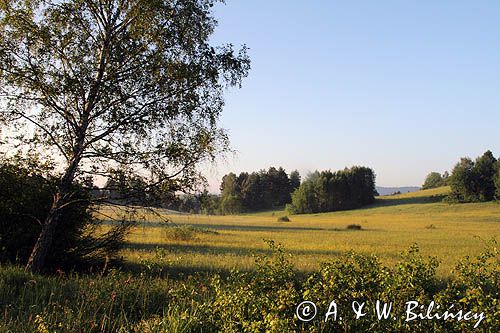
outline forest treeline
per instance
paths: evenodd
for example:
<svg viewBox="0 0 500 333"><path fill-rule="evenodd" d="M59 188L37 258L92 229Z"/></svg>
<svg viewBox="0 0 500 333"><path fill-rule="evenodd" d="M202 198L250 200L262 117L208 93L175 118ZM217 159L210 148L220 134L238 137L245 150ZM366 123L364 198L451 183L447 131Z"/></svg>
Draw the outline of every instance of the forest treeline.
<svg viewBox="0 0 500 333"><path fill-rule="evenodd" d="M500 161L489 150L474 160L468 157L462 157L452 170L451 175L447 172L441 174L437 172L431 172L426 178L422 188L427 189L448 185L451 189L450 193L445 200L458 203L463 202L483 202L495 200L500 200Z"/></svg>
<svg viewBox="0 0 500 333"><path fill-rule="evenodd" d="M220 195L210 194L206 191L196 195L182 195L168 208L186 212L194 212L208 214L236 214L246 212L252 212L273 209L282 209L286 204L290 203L292 194L300 185L301 177L298 171L293 171L289 174L281 167L271 167L266 170L262 170L250 173L246 172L242 172L238 175L232 172L223 176L220 186Z"/></svg>
<svg viewBox="0 0 500 333"><path fill-rule="evenodd" d="M356 166L333 172L329 171L316 171L308 175L302 183L299 171L293 171L289 174L281 167L277 168L271 167L267 170L261 170L257 172L243 172L238 175L232 172L225 175L222 179L220 187L220 195L215 195L204 192L198 195L185 195L181 196L167 208L188 212L212 214L234 214L274 209L282 209L286 206L287 211L292 214L314 213L341 210L354 209L374 202L376 193L375 186L375 173L369 168Z"/></svg>
<svg viewBox="0 0 500 333"><path fill-rule="evenodd" d="M301 176L297 170L287 173L283 167L271 167L266 170L236 174L231 172L223 176L220 186L220 194L212 194L207 191L199 192L193 191L194 194L179 194L178 189L174 184L161 190L150 191L138 175L126 176L123 172L118 170L114 178L108 182L103 189L96 189L97 193L108 196L112 200L134 204L165 208L183 212L209 214L234 214L274 209L281 209L285 207L289 214L315 213L359 208L364 205L373 203L377 194L375 187L375 173L369 167L355 166L337 171L316 171L309 174L301 181ZM500 199L500 162L489 150L474 160L464 156L450 172L431 172L426 177L421 189L430 189L448 185L452 188L446 200L450 202L476 202L496 200Z"/></svg>
<svg viewBox="0 0 500 333"><path fill-rule="evenodd" d="M291 214L313 213L351 209L357 208L374 202L376 193L375 186L375 174L370 168L357 166L333 172L329 171L316 171L308 175L302 183L299 171L293 171L289 174L281 167L277 168L273 167L256 172L243 172L238 175L232 172L223 176L220 188L220 195L208 194L206 191L198 195L186 195L179 197L176 205L168 208L182 211L212 214L233 214L273 209L282 209L286 206L287 211Z"/></svg>
<svg viewBox="0 0 500 333"><path fill-rule="evenodd" d="M282 209L286 204L291 202L291 195L300 185L301 178L299 172L295 170L289 174L281 167L271 167L266 170L262 170L250 173L242 172L238 175L232 172L223 176L220 186L220 194L212 194L205 190L201 192L194 191L186 193L181 193L175 183L161 189L149 190L146 183L137 175L128 175L122 170L117 170L113 178L109 180L102 189L94 188L94 195L107 197L111 201L117 203L158 207L189 213L197 213L213 215L222 214L233 214L273 209Z"/></svg>
<svg viewBox="0 0 500 333"><path fill-rule="evenodd" d="M489 150L481 156L473 160L467 157L463 157L455 166L450 177L449 184L451 187L451 192L449 196L449 201L460 202L478 202L491 201L495 199L500 199L500 163Z"/></svg>

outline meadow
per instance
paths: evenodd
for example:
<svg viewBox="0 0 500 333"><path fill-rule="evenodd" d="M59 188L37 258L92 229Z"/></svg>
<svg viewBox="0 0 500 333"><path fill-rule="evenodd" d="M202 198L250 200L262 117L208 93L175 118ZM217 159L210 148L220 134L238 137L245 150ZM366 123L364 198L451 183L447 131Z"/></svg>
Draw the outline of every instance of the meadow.
<svg viewBox="0 0 500 333"><path fill-rule="evenodd" d="M379 197L374 205L358 210L310 215L292 215L286 223L283 210L234 216L209 216L182 214L161 210L137 209L129 218L139 218L122 249L123 264L88 273L60 272L54 275L27 274L20 266L0 265L0 332L36 332L41 333L64 332L329 332L395 332L466 331L497 332L500 327L500 305L498 301L500 272L498 243L500 212L498 203L448 204L441 200L449 189L442 188L393 196ZM455 305L457 311L471 311L482 316L480 320L431 320L407 321L403 310L407 300L417 300L423 304ZM303 300L315 301L320 315L310 322L300 321L296 312ZM377 320L374 309L374 300L394 303L393 320ZM108 219L102 226L103 233L125 211L107 206L100 209L99 216ZM332 300L338 301L340 313L345 313L344 319L324 321L322 317ZM352 300L367 303L367 317L359 321L349 314ZM439 262L428 256L438 257Z"/></svg>
<svg viewBox="0 0 500 333"><path fill-rule="evenodd" d="M172 274L198 272L228 271L233 268L241 270L252 270L255 264L254 255L269 253L269 248L264 240L272 240L281 244L291 256L291 260L299 271L310 272L318 269L320 263L342 255L351 250L359 253L376 255L382 263L390 266L400 259L400 253L414 244L418 245L423 255L437 257L440 262L437 272L439 276L447 277L457 262L464 257L477 255L488 240L500 237L500 205L494 202L465 204L450 204L441 201L450 188L444 187L397 195L378 197L374 205L358 210L306 215L291 215L288 222L282 222L278 219L287 214L283 211L265 212L234 216L215 216L184 214L159 210L155 214L142 210L142 221L132 229L125 248L121 254L128 265L133 267L154 259L164 265L164 271ZM117 215L110 207L104 207L101 211L108 216ZM352 224L361 226L361 230L347 229Z"/></svg>

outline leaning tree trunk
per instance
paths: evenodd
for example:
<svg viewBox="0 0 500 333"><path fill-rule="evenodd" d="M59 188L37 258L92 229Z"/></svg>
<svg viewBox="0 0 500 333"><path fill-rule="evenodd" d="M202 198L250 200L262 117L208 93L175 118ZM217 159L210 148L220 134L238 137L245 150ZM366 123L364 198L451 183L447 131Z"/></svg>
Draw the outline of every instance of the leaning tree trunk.
<svg viewBox="0 0 500 333"><path fill-rule="evenodd" d="M47 256L52 245L54 236L59 222L60 214L60 208L71 200L71 187L78 165L80 159L77 157L72 160L67 169L56 192L51 208L42 226L42 229L31 253L25 268L26 271L35 272L41 272L45 269ZM78 157L81 154L77 154Z"/></svg>
<svg viewBox="0 0 500 333"><path fill-rule="evenodd" d="M59 219L57 207L59 205L58 202L54 202L44 223L42 229L29 258L26 267L26 271L36 272L40 272L44 270L46 263L46 259L49 251L52 245L53 239L58 222Z"/></svg>

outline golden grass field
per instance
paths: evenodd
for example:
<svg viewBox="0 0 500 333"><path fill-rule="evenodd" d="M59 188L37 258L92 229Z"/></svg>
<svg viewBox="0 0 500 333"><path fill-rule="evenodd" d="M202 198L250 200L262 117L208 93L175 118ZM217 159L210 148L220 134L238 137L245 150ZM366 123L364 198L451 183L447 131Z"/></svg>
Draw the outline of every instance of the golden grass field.
<svg viewBox="0 0 500 333"><path fill-rule="evenodd" d="M449 276L458 260L468 255L477 255L484 247L485 242L500 235L500 205L496 203L450 204L441 202L441 198L450 190L446 187L392 196L378 197L375 205L357 210L307 215L292 215L289 222L278 222L277 218L286 214L282 211L278 211L232 216L216 216L177 214L159 210L157 215L143 212L145 222L133 228L122 254L127 263L138 264L154 257L156 248L164 248L164 263L173 272L184 272L238 269L245 270L252 269L254 262L253 254L261 254L270 251L263 239L271 239L282 244L291 255L298 270L307 271L315 270L320 263L352 250L378 256L382 262L390 265L398 261L401 252L414 243L418 244L423 254L435 256L441 261L438 274L444 277ZM349 224L360 224L363 230L345 230ZM109 216L115 214L110 207L103 207L101 211ZM179 233L172 229L171 225L181 226ZM172 223L157 223L168 218Z"/></svg>

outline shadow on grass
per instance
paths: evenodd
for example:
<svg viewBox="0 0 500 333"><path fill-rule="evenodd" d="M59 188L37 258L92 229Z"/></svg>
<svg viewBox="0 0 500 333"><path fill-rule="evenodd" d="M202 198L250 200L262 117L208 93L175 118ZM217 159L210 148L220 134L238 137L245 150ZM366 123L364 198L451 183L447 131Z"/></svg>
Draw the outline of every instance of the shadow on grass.
<svg viewBox="0 0 500 333"><path fill-rule="evenodd" d="M184 254L195 254L199 255L210 254L216 254L221 255L228 254L236 256L247 257L253 255L264 255L268 257L272 257L272 250L266 249L229 248L209 246L193 245L181 245L149 244L135 243L131 248L146 250L151 251L158 246L167 249L172 254L181 256ZM182 280L189 276L208 277L218 274L222 277L226 277L230 275L233 270L232 268L218 267L214 267L207 263L207 265L195 265L188 263L184 264L182 262L166 263L167 264L158 263L155 273L150 271L145 274L151 276L167 278L178 280ZM294 255L326 255L332 258L343 255L341 251L327 250L288 250L285 252ZM140 275L144 274L146 269L145 265L137 262L123 262L118 266L121 271L130 273L134 275ZM255 267L246 268L238 267L236 271L243 272L255 272ZM296 270L297 277L305 276L310 273L306 271ZM329 258L325 258L321 261L328 262ZM158 267L161 267L161 271L158 271Z"/></svg>
<svg viewBox="0 0 500 333"><path fill-rule="evenodd" d="M153 277L158 277L167 278L175 280L185 280L189 276L193 276L210 277L216 274L220 275L222 277L228 277L231 273L231 269L223 268L213 268L205 266L182 265L176 264L174 265L164 265L162 269L161 273L154 273L148 272L147 275ZM145 266L139 263L126 262L119 265L120 270L135 275L140 275L145 273ZM246 269L239 269L240 272L248 272L253 271Z"/></svg>
<svg viewBox="0 0 500 333"><path fill-rule="evenodd" d="M301 231L323 231L346 232L352 232L353 230L339 228L339 227L326 228L320 227L299 227L277 226L263 226L245 225L241 225L233 224L235 225L212 224L182 224L187 225L197 228L208 229L222 230L231 231L269 231L278 232ZM377 231L377 229L364 229L360 231Z"/></svg>
<svg viewBox="0 0 500 333"><path fill-rule="evenodd" d="M149 276L154 277L158 277L181 281L185 281L188 276L197 277L202 279L211 278L216 274L224 278L229 277L234 270L227 268L212 268L204 266L182 265L165 266L160 274L154 274L148 273ZM127 262L122 264L120 267L121 271L137 276L144 274L144 266L138 263L131 263ZM295 273L297 278L299 279L307 277L312 273L308 271L296 270ZM255 273L255 268L238 268L237 272L246 273Z"/></svg>
<svg viewBox="0 0 500 333"><path fill-rule="evenodd" d="M283 231L317 231L334 230L332 229L316 227L299 227L277 226L266 226L244 225L239 225L235 224L231 225L219 224L200 224L182 224L184 225L188 225L199 228L211 229L220 230L225 230L248 231L278 231L276 232Z"/></svg>
<svg viewBox="0 0 500 333"><path fill-rule="evenodd" d="M140 243L135 242L131 243L127 243L124 248L127 249L143 251L153 251L157 248L166 249L169 253L181 255L189 253L190 254L198 254L203 255L207 254L218 255L223 255L248 256L253 254L258 255L266 255L270 256L273 252L269 249L258 249L242 247L227 247L188 243L186 244L172 244L150 243ZM327 255L336 256L340 254L340 251L330 250L301 250L287 249L286 252L295 255Z"/></svg>
<svg viewBox="0 0 500 333"><path fill-rule="evenodd" d="M160 227L167 228L177 226L189 226L194 228L203 229L227 231L246 231L250 232L255 231L272 231L276 232L299 231L350 231L345 229L333 228L309 227L278 226L264 226L246 225L238 224L226 225L227 224L192 223L194 224L186 223L168 224L156 222L138 222L133 226L146 228L155 227ZM102 225L114 225L119 222L113 221L106 221L102 221Z"/></svg>
<svg viewBox="0 0 500 333"><path fill-rule="evenodd" d="M374 204L366 207L377 207L396 206L400 205L419 204L423 204L443 202L443 200L447 195L434 195L432 196L415 197L405 198L393 198L381 199L377 198Z"/></svg>

